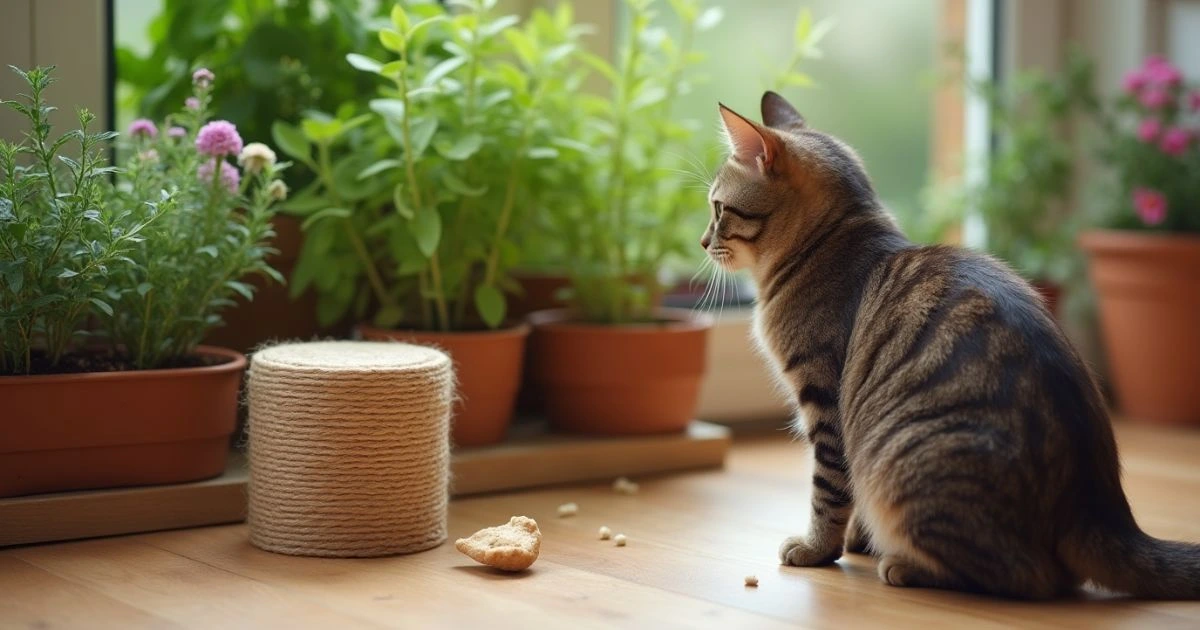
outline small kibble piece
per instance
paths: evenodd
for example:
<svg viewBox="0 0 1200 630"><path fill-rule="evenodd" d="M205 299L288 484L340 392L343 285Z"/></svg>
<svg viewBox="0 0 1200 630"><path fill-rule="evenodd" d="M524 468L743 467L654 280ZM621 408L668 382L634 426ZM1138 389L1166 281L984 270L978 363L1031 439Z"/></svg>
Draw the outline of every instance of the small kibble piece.
<svg viewBox="0 0 1200 630"><path fill-rule="evenodd" d="M562 517L575 516L578 512L578 507L576 503L572 502L560 505L557 510L558 516Z"/></svg>
<svg viewBox="0 0 1200 630"><path fill-rule="evenodd" d="M608 540L612 537L612 532L610 528L606 526L601 526L599 529L599 536L600 540Z"/></svg>
<svg viewBox="0 0 1200 630"><path fill-rule="evenodd" d="M621 547L626 546L627 539L624 534L616 534L613 539L616 546Z"/></svg>
<svg viewBox="0 0 1200 630"><path fill-rule="evenodd" d="M482 564L506 571L521 571L531 566L538 557L540 550L541 533L535 520L522 516L513 516L507 524L480 530L468 538L459 538L455 544L456 549Z"/></svg>
<svg viewBox="0 0 1200 630"><path fill-rule="evenodd" d="M745 586L750 587L757 587L759 582L757 577L753 575L749 575L745 577Z"/></svg>
<svg viewBox="0 0 1200 630"><path fill-rule="evenodd" d="M639 485L625 477L618 477L613 483L612 487L615 492L628 495L636 494L639 489Z"/></svg>

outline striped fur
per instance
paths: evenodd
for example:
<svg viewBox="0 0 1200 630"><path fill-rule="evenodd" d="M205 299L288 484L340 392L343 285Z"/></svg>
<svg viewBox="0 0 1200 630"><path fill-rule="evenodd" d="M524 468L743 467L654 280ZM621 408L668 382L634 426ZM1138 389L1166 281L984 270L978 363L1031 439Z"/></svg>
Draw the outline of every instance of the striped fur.
<svg viewBox="0 0 1200 630"><path fill-rule="evenodd" d="M906 240L877 200L860 160L842 142L810 129L785 99L767 92L762 105L764 124L753 123L721 107L733 154L719 172L710 193L711 219L701 243L725 269L749 269L759 288L754 337L798 409L797 430L809 440L815 460L809 533L785 539L779 554L786 565L811 566L835 562L845 550L870 550L879 557L879 576L890 585L950 588L1020 598L1042 599L1064 595L1089 580L1113 590L1151 598L1200 599L1200 546L1152 539L1137 527L1121 486L1116 448L1105 406L1091 375L1029 286L998 261L952 247L919 247Z"/></svg>

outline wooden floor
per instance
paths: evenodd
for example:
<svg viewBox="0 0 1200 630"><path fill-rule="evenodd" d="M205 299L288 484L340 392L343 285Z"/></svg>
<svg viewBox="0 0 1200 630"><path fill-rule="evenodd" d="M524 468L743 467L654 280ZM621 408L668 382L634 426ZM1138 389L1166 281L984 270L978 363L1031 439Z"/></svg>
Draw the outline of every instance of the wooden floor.
<svg viewBox="0 0 1200 630"><path fill-rule="evenodd" d="M641 627L658 628L888 627L951 628L977 627L1200 628L1200 603L1135 601L1092 593L1054 604L1026 604L941 592L886 587L877 580L872 559L854 555L824 569L783 568L775 560L776 545L806 523L808 458L804 447L780 437L739 439L726 470L644 480L639 495L616 495L605 483L454 501L451 510L451 538L524 514L536 518L544 534L541 558L527 574L501 575L475 565L448 545L413 556L371 560L307 559L270 554L250 547L244 526L228 526L0 550L0 628L173 627L208 628L506 627L537 628ZM1119 430L1129 494L1140 522L1151 534L1200 542L1200 434L1121 425ZM596 538L601 524L629 536L624 549ZM580 513L572 518L556 518L557 505L577 501ZM742 585L747 573L760 577L758 589Z"/></svg>

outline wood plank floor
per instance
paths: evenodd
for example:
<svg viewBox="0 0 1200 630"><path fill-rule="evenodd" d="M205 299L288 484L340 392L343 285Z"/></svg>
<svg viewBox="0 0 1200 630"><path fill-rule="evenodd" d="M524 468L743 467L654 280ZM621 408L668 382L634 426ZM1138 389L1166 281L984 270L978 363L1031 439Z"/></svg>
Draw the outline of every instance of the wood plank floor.
<svg viewBox="0 0 1200 630"><path fill-rule="evenodd" d="M286 557L256 550L247 543L245 526L227 526L0 550L0 628L129 628L152 627L227 628L489 627L812 628L886 627L953 628L1049 627L1200 628L1200 603L1136 601L1093 593L1051 604L1025 604L936 591L890 588L877 581L873 559L852 555L831 568L805 569L779 567L774 555L781 538L799 531L807 517L808 448L778 436L738 439L726 470L642 480L640 494L617 495L604 483L454 501L451 510L451 538L524 514L536 518L545 534L541 557L530 572L514 576L492 573L457 553L450 544L413 556L368 560L338 560ZM1128 491L1141 524L1154 535L1200 542L1200 432L1118 425ZM601 524L629 536L624 549L596 538ZM556 506L569 500L580 504L577 517L556 518ZM758 589L743 586L747 573L760 577Z"/></svg>

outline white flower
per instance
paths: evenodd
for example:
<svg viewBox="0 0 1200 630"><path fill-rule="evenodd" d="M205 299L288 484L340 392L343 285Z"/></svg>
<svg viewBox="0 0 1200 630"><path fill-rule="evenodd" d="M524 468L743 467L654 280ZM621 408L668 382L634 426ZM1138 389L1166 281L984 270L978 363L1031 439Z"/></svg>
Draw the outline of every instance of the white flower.
<svg viewBox="0 0 1200 630"><path fill-rule="evenodd" d="M258 142L254 142L245 145L238 158L238 164L244 167L247 172L252 174L257 173L264 169L273 166L276 162L276 155L273 150L266 145Z"/></svg>
<svg viewBox="0 0 1200 630"><path fill-rule="evenodd" d="M267 190L271 199L277 201L281 201L286 199L289 191L287 185L281 180L276 179L270 182Z"/></svg>

